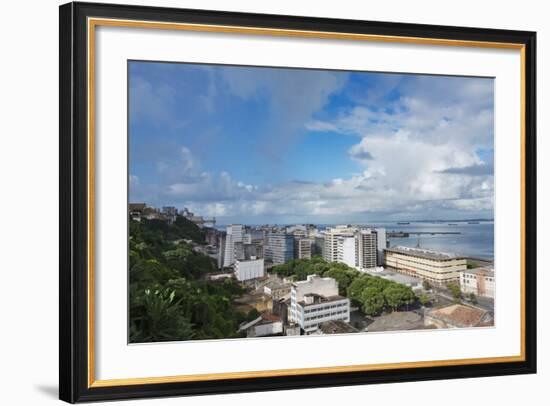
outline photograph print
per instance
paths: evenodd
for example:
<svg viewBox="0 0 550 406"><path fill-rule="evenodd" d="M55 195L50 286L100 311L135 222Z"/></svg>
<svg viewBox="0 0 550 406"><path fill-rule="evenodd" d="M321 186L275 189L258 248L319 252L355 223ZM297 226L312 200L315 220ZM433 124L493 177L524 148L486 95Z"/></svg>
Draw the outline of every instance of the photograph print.
<svg viewBox="0 0 550 406"><path fill-rule="evenodd" d="M141 61L128 61L128 190L129 298L128 343L340 334L366 334L443 329L493 328L495 291L494 240L494 78Z"/></svg>

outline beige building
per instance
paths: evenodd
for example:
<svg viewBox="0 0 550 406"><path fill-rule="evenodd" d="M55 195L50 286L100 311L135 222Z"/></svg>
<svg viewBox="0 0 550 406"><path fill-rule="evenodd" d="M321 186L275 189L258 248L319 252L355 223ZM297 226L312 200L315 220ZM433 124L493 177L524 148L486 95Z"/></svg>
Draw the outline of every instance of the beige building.
<svg viewBox="0 0 550 406"><path fill-rule="evenodd" d="M465 257L418 248L412 248L399 246L385 249L385 265L394 269L398 272L423 279L435 284L442 285L452 282L459 282L461 272L467 270L467 262Z"/></svg>
<svg viewBox="0 0 550 406"><path fill-rule="evenodd" d="M466 294L474 293L474 295L494 298L495 292L495 281L494 270L486 267L482 268L468 269L460 273L460 281L461 291Z"/></svg>

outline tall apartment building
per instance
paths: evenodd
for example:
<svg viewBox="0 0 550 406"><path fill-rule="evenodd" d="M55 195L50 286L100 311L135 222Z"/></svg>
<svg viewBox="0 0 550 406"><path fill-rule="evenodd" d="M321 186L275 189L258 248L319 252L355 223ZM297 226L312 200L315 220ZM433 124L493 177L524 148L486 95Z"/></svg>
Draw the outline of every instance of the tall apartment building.
<svg viewBox="0 0 550 406"><path fill-rule="evenodd" d="M339 255L342 256L342 253L339 254L339 250L342 251L342 237L353 237L356 229L345 226L336 226L338 227L329 228L323 232L324 242L323 258L328 262L339 262Z"/></svg>
<svg viewBox="0 0 550 406"><path fill-rule="evenodd" d="M271 260L275 264L282 264L287 262L294 258L294 236L289 234L277 232L270 232L267 237L267 244L264 251L264 257Z"/></svg>
<svg viewBox="0 0 550 406"><path fill-rule="evenodd" d="M378 266L383 266L384 264L384 250L389 247L388 246L387 240L386 229L384 228L378 228L374 229L375 234L376 232L377 238L377 250L376 261Z"/></svg>
<svg viewBox="0 0 550 406"><path fill-rule="evenodd" d="M357 250L357 266L361 269L369 269L377 267L378 240L378 233L371 229L360 229L355 234Z"/></svg>
<svg viewBox="0 0 550 406"><path fill-rule="evenodd" d="M336 258L337 262L343 263L351 267L357 267L357 254L356 235L341 235L336 237Z"/></svg>
<svg viewBox="0 0 550 406"><path fill-rule="evenodd" d="M224 267L228 267L234 264L236 259L240 258L241 256L236 254L236 247L239 252L239 254L242 249L243 235L243 226L238 224L234 224L232 225L228 225L226 229L225 249L224 256L224 261L223 263Z"/></svg>
<svg viewBox="0 0 550 406"><path fill-rule="evenodd" d="M336 227L327 229L323 234L324 240L323 258L329 262L340 262L352 267L360 269L370 269L383 264L383 250L386 244L386 233L384 228L376 229L362 228L343 226Z"/></svg>
<svg viewBox="0 0 550 406"><path fill-rule="evenodd" d="M289 316L290 323L297 323L307 334L316 331L320 323L335 320L340 320L346 322L350 322L350 303L349 299L338 295L338 284L334 278L322 278L316 275L309 275L306 281L302 281L294 282L291 287L291 302Z"/></svg>
<svg viewBox="0 0 550 406"><path fill-rule="evenodd" d="M401 273L417 277L439 285L443 285L452 282L459 282L460 273L467 269L467 263L466 258L452 254L433 251L425 249L405 247L399 246L385 249L385 265L392 268Z"/></svg>
<svg viewBox="0 0 550 406"><path fill-rule="evenodd" d="M295 235L294 244L294 252L295 258L302 259L311 259L312 255L313 240L306 238L298 238L297 239Z"/></svg>
<svg viewBox="0 0 550 406"><path fill-rule="evenodd" d="M313 239L314 243L313 244L312 251L312 255L319 255L324 258L324 237L321 233L320 235L316 235Z"/></svg>
<svg viewBox="0 0 550 406"><path fill-rule="evenodd" d="M218 240L217 245L218 247L217 262L218 269L223 269L225 262L226 237L226 233L222 232L218 235Z"/></svg>

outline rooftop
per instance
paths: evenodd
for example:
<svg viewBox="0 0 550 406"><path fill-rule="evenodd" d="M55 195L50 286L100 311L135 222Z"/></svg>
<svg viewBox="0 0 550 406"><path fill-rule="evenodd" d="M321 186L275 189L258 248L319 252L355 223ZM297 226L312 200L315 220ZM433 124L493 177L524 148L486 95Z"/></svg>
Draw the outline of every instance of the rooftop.
<svg viewBox="0 0 550 406"><path fill-rule="evenodd" d="M290 283L286 283L282 281L269 281L269 282L265 284L265 287L271 290L271 291L279 289L290 289L291 284Z"/></svg>
<svg viewBox="0 0 550 406"><path fill-rule="evenodd" d="M356 333L360 331L355 328L346 322L339 320L333 320L320 323L318 328L321 333L326 334L335 334Z"/></svg>
<svg viewBox="0 0 550 406"><path fill-rule="evenodd" d="M486 275L484 276L494 277L494 270L493 268L485 267L478 267L480 268L468 269L462 272L477 275Z"/></svg>
<svg viewBox="0 0 550 406"><path fill-rule="evenodd" d="M274 322L279 322L281 321L281 317L271 313L265 312L261 314L262 323L263 322L269 323Z"/></svg>
<svg viewBox="0 0 550 406"><path fill-rule="evenodd" d="M398 312L396 311L376 318L375 321L368 326L368 332L387 331L394 331L415 330L419 328L423 325L423 320L421 315L415 312L410 311Z"/></svg>
<svg viewBox="0 0 550 406"><path fill-rule="evenodd" d="M419 248L415 248L400 246L385 249L386 252L390 252L397 253L419 257L427 259L438 260L463 259L466 257L452 253L448 253Z"/></svg>
<svg viewBox="0 0 550 406"><path fill-rule="evenodd" d="M143 211L143 210L146 206L146 204L144 203L129 203L129 211Z"/></svg>
<svg viewBox="0 0 550 406"><path fill-rule="evenodd" d="M323 281L327 282L331 281L335 281L335 279L334 278L326 277L321 277L316 274L310 274L312 275L308 275L306 280L296 281L292 283L295 286L306 284L314 283L316 281Z"/></svg>
<svg viewBox="0 0 550 406"><path fill-rule="evenodd" d="M339 295L330 296L326 297L315 293L304 294L304 299L309 298L313 299L311 300L313 301L309 303L305 300L300 301L298 302L302 307L307 306L330 302L342 300L346 299L347 298Z"/></svg>
<svg viewBox="0 0 550 406"><path fill-rule="evenodd" d="M437 309L431 311L429 315L434 318L441 320L449 324L460 327L471 327L479 325L483 318L486 312L485 310L475 307L468 306L460 304L455 304Z"/></svg>

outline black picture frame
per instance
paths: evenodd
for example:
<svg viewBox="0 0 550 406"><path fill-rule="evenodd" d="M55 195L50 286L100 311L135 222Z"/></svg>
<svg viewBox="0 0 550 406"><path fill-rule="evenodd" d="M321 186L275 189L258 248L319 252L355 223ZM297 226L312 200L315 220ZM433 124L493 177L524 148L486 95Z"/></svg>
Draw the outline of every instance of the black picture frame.
<svg viewBox="0 0 550 406"><path fill-rule="evenodd" d="M60 54L59 89L60 159L59 163L60 199L59 214L60 218L59 331L59 398L68 402L75 402L169 396L228 393L429 380L536 373L536 78L536 32L333 19L167 8L84 3L75 2L60 6L60 23L59 46ZM525 316L524 323L525 343L525 359L517 362L408 368L359 372L345 372L215 380L211 381L158 383L105 387L90 387L88 379L88 281L86 277L88 261L87 225L88 194L87 181L87 23L88 17L95 17L250 27L397 36L422 38L522 44L525 52L524 121L525 172L524 203L525 252L524 259L525 275L524 292Z"/></svg>

